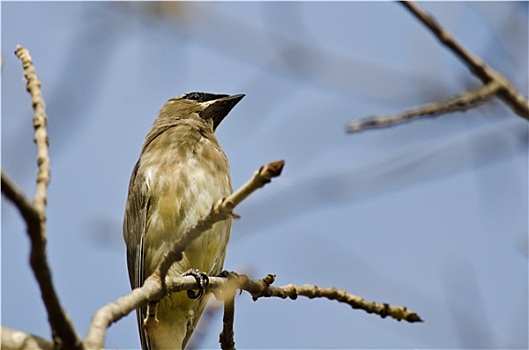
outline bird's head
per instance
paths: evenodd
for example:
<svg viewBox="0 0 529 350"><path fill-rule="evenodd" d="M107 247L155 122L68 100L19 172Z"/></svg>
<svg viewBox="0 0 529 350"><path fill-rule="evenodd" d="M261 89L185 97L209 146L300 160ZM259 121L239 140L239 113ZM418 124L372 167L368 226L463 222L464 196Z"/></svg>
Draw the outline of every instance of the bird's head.
<svg viewBox="0 0 529 350"><path fill-rule="evenodd" d="M199 118L211 124L214 131L231 110L245 95L243 94L231 95L206 93L202 92L192 92L169 99L164 105L160 111L160 116L172 118L187 118L198 115Z"/></svg>

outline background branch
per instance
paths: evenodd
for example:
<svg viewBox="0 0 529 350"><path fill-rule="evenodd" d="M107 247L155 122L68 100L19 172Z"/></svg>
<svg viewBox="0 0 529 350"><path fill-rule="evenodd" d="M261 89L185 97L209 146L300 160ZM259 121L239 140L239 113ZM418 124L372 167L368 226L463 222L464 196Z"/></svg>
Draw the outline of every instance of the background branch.
<svg viewBox="0 0 529 350"><path fill-rule="evenodd" d="M369 129L375 129L393 126L421 118L428 117L433 117L445 114L457 112L462 112L472 108L475 108L489 101L501 86L496 81L492 81L478 88L442 101L430 103L401 113L389 115L383 115L375 116L352 122L347 126L347 132L351 133Z"/></svg>
<svg viewBox="0 0 529 350"><path fill-rule="evenodd" d="M436 20L418 7L412 1L401 1L401 4L405 7L429 29L430 29L440 42L447 47L467 65L471 72L485 84L495 80L502 87L497 91L497 96L510 106L513 111L520 116L529 120L529 103L525 97L517 91L515 87L511 85L507 79L486 64L479 58L456 41L450 33L438 24Z"/></svg>
<svg viewBox="0 0 529 350"><path fill-rule="evenodd" d="M490 100L495 96L499 98L511 108L516 114L529 121L529 102L505 77L490 67L479 58L456 41L450 33L437 23L435 19L410 1L400 1L400 3L425 25L435 35L439 41L451 51L468 67L472 74L484 83L481 87L439 102L430 103L420 107L397 114L376 116L349 123L346 130L350 133L370 129L393 126L418 118L438 116L444 114L465 111L471 108L475 108Z"/></svg>

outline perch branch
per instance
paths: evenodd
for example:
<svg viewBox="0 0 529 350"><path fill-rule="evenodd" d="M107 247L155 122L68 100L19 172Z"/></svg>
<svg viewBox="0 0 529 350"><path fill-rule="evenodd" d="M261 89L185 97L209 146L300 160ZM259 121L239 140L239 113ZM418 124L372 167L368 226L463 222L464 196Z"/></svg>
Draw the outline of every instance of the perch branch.
<svg viewBox="0 0 529 350"><path fill-rule="evenodd" d="M360 297L335 288L321 288L315 285L305 285L299 286L292 284L277 287L271 285L275 280L275 275L269 275L261 280L250 280L245 276L240 276L240 288L249 292L254 300L263 297L270 297L289 298L295 300L299 296L303 296L311 299L316 298L324 298L348 304L355 309L361 309L368 313L376 314L384 318L388 316L399 321L404 320L411 323L418 322L423 322L417 313L408 309L404 306L392 306L386 303L379 303L366 300Z"/></svg>
<svg viewBox="0 0 529 350"><path fill-rule="evenodd" d="M392 306L386 303L378 303L371 301L367 301L360 297L335 288L322 288L312 285L297 286L292 284L277 287L272 285L276 276L268 274L264 279L252 280L247 276L230 273L228 277L209 277L209 283L207 289L215 293L215 295L222 294L220 298L225 300L233 297L235 289L242 289L251 294L254 300L264 297L274 297L296 299L299 295L311 298L325 298L347 304L356 309L361 309L369 313L377 314L383 318L388 316L399 321L404 320L411 323L423 321L417 313L408 309L404 306ZM112 302L99 309L94 316L85 341L85 347L89 349L103 349L106 330L112 323L117 321L139 307L144 307L151 301L159 300L164 294L159 278L153 273L145 282L141 288L134 289L131 293ZM180 277L166 277L166 293L172 293L187 290L193 290L199 287L194 277L190 276L182 276Z"/></svg>

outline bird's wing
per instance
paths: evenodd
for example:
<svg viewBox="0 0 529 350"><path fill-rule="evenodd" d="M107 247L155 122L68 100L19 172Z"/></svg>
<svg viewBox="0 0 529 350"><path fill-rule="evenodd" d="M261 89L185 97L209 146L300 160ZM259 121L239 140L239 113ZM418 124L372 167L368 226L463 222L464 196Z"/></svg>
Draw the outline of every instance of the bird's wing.
<svg viewBox="0 0 529 350"><path fill-rule="evenodd" d="M147 183L143 175L138 173L140 162L139 159L133 170L130 181L123 228L125 241L127 245L127 261L130 281L132 289L141 287L148 276L145 276L145 241L147 229L147 223L149 222L151 198L148 189ZM160 122L149 131L141 151L142 154L151 143L159 136L167 130L177 125L176 120L171 120L164 122ZM147 334L143 328L143 321L146 315L146 307L137 309L137 319L142 347L142 349L147 350L150 348Z"/></svg>
<svg viewBox="0 0 529 350"><path fill-rule="evenodd" d="M149 213L150 198L144 186L146 186L145 180L142 176L138 176L139 160L135 166L130 179L128 196L123 227L125 241L127 245L127 261L130 281L132 289L138 288L142 286L145 280L144 247L144 243ZM146 315L146 307L137 310L137 319L142 347L144 350L149 349L147 335L143 328L143 321Z"/></svg>

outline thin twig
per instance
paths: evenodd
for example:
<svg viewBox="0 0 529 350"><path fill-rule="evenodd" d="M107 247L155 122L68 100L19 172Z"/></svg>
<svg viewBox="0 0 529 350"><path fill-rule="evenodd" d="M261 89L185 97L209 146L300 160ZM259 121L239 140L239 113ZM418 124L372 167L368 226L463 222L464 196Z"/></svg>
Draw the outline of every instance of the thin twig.
<svg viewBox="0 0 529 350"><path fill-rule="evenodd" d="M374 313L384 318L388 316L399 321L404 320L411 323L423 321L416 312L409 310L404 306L392 306L386 303L379 303L372 301L368 301L358 296L348 293L344 290L339 290L335 288L321 288L315 285L306 285L298 286L293 284L289 284L284 286L274 286L270 285L275 281L275 275L269 275L261 280L250 280L245 276L241 276L241 280L238 285L251 294L254 300L263 297L272 297L289 298L295 300L298 296L302 296L310 298L326 298L350 305L352 308L364 310L368 313Z"/></svg>
<svg viewBox="0 0 529 350"><path fill-rule="evenodd" d="M33 124L35 130L34 139L37 146L37 161L38 167L37 180L37 184L34 202L35 208L45 220L45 209L47 201L47 189L50 179L49 153L48 148L49 142L47 132L47 118L45 110L45 104L41 94L41 83L38 78L30 55L27 49L21 46L17 46L15 53L22 62L24 72L24 76L27 82L26 87L31 96L31 100L34 111Z"/></svg>
<svg viewBox="0 0 529 350"><path fill-rule="evenodd" d="M235 295L233 292L230 297L225 299L224 302L223 328L223 329L219 336L219 341L222 350L235 350L235 346L233 326L234 322Z"/></svg>
<svg viewBox="0 0 529 350"><path fill-rule="evenodd" d="M417 119L428 117L434 117L443 114L458 112L463 112L467 110L481 105L487 102L491 99L501 86L495 81L490 82L477 88L442 101L430 103L401 113L388 115L379 115L351 122L347 127L347 132L351 133L371 129L375 129L393 126Z"/></svg>
<svg viewBox="0 0 529 350"><path fill-rule="evenodd" d="M72 349L82 349L82 342L78 337L68 316L62 307L52 282L50 269L47 261L46 250L46 212L47 190L50 177L47 130L46 123L45 105L40 92L40 84L28 50L18 45L15 53L22 62L25 78L27 82L26 89L30 93L34 114L33 122L35 131L34 139L37 146L37 158L38 168L35 198L32 205L33 210L29 209L27 201L22 192L2 173L2 191L19 209L27 224L27 231L31 241L30 264L39 285L43 301L46 308L54 342L57 348Z"/></svg>
<svg viewBox="0 0 529 350"><path fill-rule="evenodd" d="M410 1L401 1L401 4L405 7L427 27L437 38L440 42L451 50L470 70L478 78L485 84L495 80L500 86L496 95L512 108L511 109L520 116L529 120L529 103L526 97L521 94L517 90L506 78L486 64L478 57L458 43L449 32L440 26L434 18L422 10Z"/></svg>
<svg viewBox="0 0 529 350"><path fill-rule="evenodd" d="M240 287L239 283L240 275L236 273L231 273L223 272L227 274L227 281L220 288L216 288L213 292L216 298L224 302L223 327L222 331L219 336L219 341L222 350L235 350L234 331L233 331L235 307L235 298L236 292Z"/></svg>
<svg viewBox="0 0 529 350"><path fill-rule="evenodd" d="M178 241L174 243L155 273L164 281L167 273L172 264L182 259L182 255L184 250L191 242L213 226L217 222L233 217L238 218L236 214L233 213L233 209L253 192L271 181L272 178L280 175L284 165L284 161L280 160L261 167L255 172L253 177L236 191L226 198L220 200L213 205L208 215L202 218L190 229L182 235Z"/></svg>

